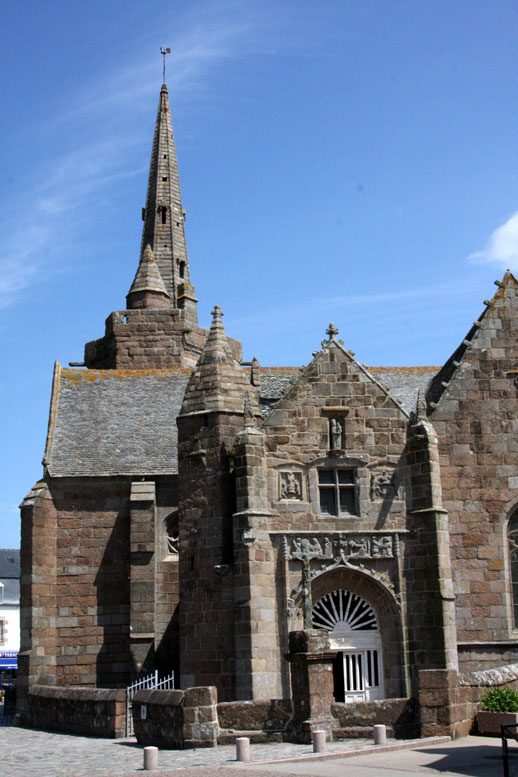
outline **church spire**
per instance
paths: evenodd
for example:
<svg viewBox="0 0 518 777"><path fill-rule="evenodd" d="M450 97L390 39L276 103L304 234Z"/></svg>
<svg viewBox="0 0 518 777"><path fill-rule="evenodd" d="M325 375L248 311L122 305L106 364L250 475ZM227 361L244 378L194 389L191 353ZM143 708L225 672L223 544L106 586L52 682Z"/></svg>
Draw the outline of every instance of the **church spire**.
<svg viewBox="0 0 518 777"><path fill-rule="evenodd" d="M149 174L146 206L143 212L144 223L141 248L141 260L147 245L151 247L155 260L171 301L171 306L184 309L186 321L197 323L196 301L190 279L190 272L184 226L185 214L182 205L178 167L167 88L164 82L161 89L157 114Z"/></svg>

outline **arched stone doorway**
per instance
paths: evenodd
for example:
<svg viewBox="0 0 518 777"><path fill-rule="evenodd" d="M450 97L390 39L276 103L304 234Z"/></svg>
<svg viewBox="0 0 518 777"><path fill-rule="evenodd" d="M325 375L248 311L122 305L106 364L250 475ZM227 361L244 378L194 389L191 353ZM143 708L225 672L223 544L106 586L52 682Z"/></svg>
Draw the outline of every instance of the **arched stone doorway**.
<svg viewBox="0 0 518 777"><path fill-rule="evenodd" d="M311 582L313 613L325 596L342 590L345 595L335 596L334 603L336 613L327 625L331 643L339 652L335 664L335 700L345 699L346 666L344 672L344 656L339 655L348 651L362 653L362 670L366 669L368 677L370 659L371 679L376 673L376 667L372 662L373 656L366 656L363 651L377 650L378 683L374 682L368 696L372 698L398 698L408 694L404 654L405 639L399 602L393 592L383 582L367 572L348 565L341 565L325 571L313 578ZM324 624L313 619L313 628L323 628ZM347 593L351 594L349 612L344 615L347 610ZM326 600L326 606L334 613L332 601ZM359 669L349 658L353 670ZM342 617L340 617L340 598L342 609ZM344 685L340 688L340 676Z"/></svg>
<svg viewBox="0 0 518 777"><path fill-rule="evenodd" d="M351 591L338 588L323 595L314 605L312 614L313 628L327 630L331 647L339 650L334 665L334 693L336 701L355 702L374 700L384 698L384 691L381 638L378 619L372 606L364 599Z"/></svg>

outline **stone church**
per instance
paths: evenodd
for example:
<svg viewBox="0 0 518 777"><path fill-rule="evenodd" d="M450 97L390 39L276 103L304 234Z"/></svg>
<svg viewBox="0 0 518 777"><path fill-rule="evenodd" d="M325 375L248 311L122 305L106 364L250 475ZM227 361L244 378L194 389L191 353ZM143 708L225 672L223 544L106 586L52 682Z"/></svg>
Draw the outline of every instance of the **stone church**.
<svg viewBox="0 0 518 777"><path fill-rule="evenodd" d="M209 332L199 326L184 227L185 222L167 88L161 87L151 158L139 264L123 307L106 318L104 335L85 345L84 364L55 365L42 477L22 502L22 619L19 690L22 695L33 685L120 688L157 668L162 675L174 670L179 688L216 685L220 701L291 698L288 633L299 630L321 631L331 652L335 700L353 702L417 696L419 670L473 672L515 663L518 649L518 283L509 271L443 367L367 367L358 361L332 322L307 367L267 367L242 360L241 343L225 335L222 310L215 304Z"/></svg>

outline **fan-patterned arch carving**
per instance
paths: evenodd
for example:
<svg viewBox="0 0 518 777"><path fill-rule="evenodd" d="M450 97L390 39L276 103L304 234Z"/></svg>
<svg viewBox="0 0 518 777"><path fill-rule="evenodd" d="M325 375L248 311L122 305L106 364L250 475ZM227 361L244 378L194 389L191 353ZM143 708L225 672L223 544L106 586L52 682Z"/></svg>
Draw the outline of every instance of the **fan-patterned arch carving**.
<svg viewBox="0 0 518 777"><path fill-rule="evenodd" d="M322 596L313 607L312 621L314 629L323 629L330 631L348 632L353 631L378 631L378 621L375 613L371 605L358 595L343 589L337 589Z"/></svg>

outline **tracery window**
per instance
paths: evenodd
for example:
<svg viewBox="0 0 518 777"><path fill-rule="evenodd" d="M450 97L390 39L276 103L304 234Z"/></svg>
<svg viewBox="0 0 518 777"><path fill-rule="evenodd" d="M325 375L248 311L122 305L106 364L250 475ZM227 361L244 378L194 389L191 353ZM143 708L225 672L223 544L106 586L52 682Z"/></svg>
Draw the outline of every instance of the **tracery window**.
<svg viewBox="0 0 518 777"><path fill-rule="evenodd" d="M508 539L509 555L510 577L512 596L512 601L514 620L514 627L518 629L518 511L515 511L508 523Z"/></svg>

